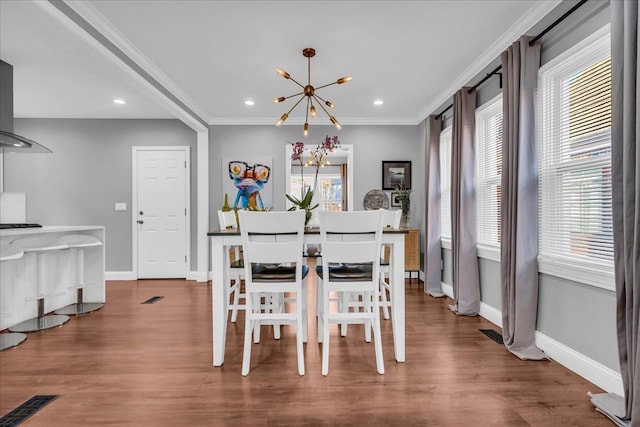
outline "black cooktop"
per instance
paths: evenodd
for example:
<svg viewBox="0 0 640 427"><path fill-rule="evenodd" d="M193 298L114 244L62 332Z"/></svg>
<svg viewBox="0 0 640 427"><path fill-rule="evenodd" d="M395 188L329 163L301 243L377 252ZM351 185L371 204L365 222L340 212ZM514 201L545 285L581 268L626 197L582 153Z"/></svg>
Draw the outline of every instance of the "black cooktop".
<svg viewBox="0 0 640 427"><path fill-rule="evenodd" d="M39 224L33 223L17 223L15 224L0 224L0 229L9 229L28 228L32 228L43 227Z"/></svg>

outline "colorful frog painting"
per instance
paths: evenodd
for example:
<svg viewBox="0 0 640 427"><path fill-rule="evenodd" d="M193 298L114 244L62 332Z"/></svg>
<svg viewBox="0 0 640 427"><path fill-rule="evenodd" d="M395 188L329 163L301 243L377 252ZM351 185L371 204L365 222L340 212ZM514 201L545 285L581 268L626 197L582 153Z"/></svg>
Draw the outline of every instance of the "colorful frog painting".
<svg viewBox="0 0 640 427"><path fill-rule="evenodd" d="M264 208L260 192L268 181L270 176L270 167L263 164L255 164L250 167L248 163L241 161L231 161L229 164L229 176L234 182L235 187L238 189L232 208L244 209L251 208L257 208L262 209Z"/></svg>

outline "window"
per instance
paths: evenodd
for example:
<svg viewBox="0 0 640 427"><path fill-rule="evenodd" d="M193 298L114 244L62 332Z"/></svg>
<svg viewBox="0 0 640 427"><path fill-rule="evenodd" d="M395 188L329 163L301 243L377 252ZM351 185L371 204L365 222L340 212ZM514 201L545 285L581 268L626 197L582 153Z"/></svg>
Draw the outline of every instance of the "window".
<svg viewBox="0 0 640 427"><path fill-rule="evenodd" d="M541 115L542 120L539 127L540 227L539 256L542 272L544 264L564 265L576 271L588 272L574 277L561 274L568 278L612 289L613 279L613 244L611 186L611 68L609 36L607 31L594 40L587 40L563 57L559 58L540 71Z"/></svg>
<svg viewBox="0 0 640 427"><path fill-rule="evenodd" d="M343 210L342 195L342 181L340 175L326 174L318 175L318 187L322 200L320 210L339 211ZM290 189L292 194L299 198L300 198L301 190L302 185L300 175L291 175ZM311 186L314 179L314 174L307 175L306 173L303 178L305 187Z"/></svg>
<svg viewBox="0 0 640 427"><path fill-rule="evenodd" d="M500 95L487 103L477 110L476 117L476 176L477 188L476 192L477 202L477 246L499 251L501 238L501 218L500 214L501 202L502 143L502 96Z"/></svg>
<svg viewBox="0 0 640 427"><path fill-rule="evenodd" d="M451 224L451 156L452 134L451 126L442 131L440 137L440 171L441 193L441 238L446 239L450 241L452 237Z"/></svg>

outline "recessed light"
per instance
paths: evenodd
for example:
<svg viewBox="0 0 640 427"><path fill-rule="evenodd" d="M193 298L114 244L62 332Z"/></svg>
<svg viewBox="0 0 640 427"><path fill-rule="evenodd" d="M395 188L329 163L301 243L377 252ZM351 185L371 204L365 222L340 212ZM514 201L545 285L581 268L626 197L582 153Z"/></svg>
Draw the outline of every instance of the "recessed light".
<svg viewBox="0 0 640 427"><path fill-rule="evenodd" d="M373 103L375 104L373 105L380 105L384 104L384 101L380 99L376 99Z"/></svg>
<svg viewBox="0 0 640 427"><path fill-rule="evenodd" d="M118 98L113 100L114 103L122 105L126 104L126 101L122 99L121 99Z"/></svg>
<svg viewBox="0 0 640 427"><path fill-rule="evenodd" d="M252 106L256 104L255 103L253 100L248 100L244 101L244 104L248 106Z"/></svg>

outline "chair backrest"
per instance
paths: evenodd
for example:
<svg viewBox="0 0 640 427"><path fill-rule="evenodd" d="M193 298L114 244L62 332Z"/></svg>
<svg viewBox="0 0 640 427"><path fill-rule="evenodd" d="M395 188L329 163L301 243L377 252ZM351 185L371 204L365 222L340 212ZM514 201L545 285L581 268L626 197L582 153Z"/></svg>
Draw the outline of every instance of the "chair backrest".
<svg viewBox="0 0 640 427"><path fill-rule="evenodd" d="M401 210L392 210L394 211L382 209L381 210L383 218L382 219L383 227L386 227L394 229L398 229L400 226L401 214Z"/></svg>
<svg viewBox="0 0 640 427"><path fill-rule="evenodd" d="M320 211L320 226L321 242L323 250L323 268L327 268L329 263L358 264L371 263L373 270L373 277L377 277L379 270L383 223L382 210L374 211L350 211L340 212Z"/></svg>
<svg viewBox="0 0 640 427"><path fill-rule="evenodd" d="M247 211L241 210L239 214L239 220L242 225L241 230L245 264L245 277L252 277L252 264L278 264L295 263L296 269L296 281L301 280L302 276L302 259L304 239L305 212L301 210L278 212L265 212Z"/></svg>
<svg viewBox="0 0 640 427"><path fill-rule="evenodd" d="M222 230L229 228L237 228L235 213L234 211L227 211L217 210L218 215L219 227Z"/></svg>

